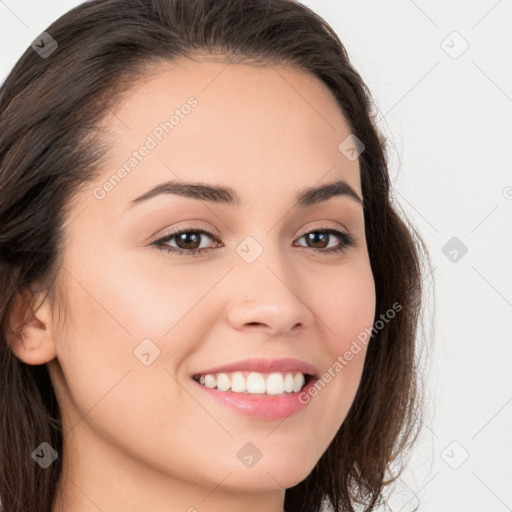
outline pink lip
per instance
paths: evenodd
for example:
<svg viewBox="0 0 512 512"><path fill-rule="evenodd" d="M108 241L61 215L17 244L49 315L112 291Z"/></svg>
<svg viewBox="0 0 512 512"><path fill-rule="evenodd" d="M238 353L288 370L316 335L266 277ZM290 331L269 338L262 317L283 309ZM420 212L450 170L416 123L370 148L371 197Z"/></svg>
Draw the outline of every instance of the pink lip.
<svg viewBox="0 0 512 512"><path fill-rule="evenodd" d="M313 387L318 379L312 376L301 391L293 393L276 396L260 394L247 394L228 391L221 391L201 385L198 381L193 381L195 385L199 386L206 394L218 402L241 413L258 419L269 420L281 419L299 412L306 408L310 400L309 389Z"/></svg>
<svg viewBox="0 0 512 512"><path fill-rule="evenodd" d="M318 372L316 368L310 364L300 360L292 358L288 358L272 360L261 358L252 358L224 365L214 367L203 370L199 372L196 372L192 375L200 375L213 374L223 372L248 371L263 372L280 372L295 371L312 375L318 379Z"/></svg>

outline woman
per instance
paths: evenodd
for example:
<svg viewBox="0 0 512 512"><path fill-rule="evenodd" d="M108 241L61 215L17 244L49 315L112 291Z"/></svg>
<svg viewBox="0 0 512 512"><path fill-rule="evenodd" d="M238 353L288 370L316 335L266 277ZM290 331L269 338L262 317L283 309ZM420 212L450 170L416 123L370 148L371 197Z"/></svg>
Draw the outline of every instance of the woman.
<svg viewBox="0 0 512 512"><path fill-rule="evenodd" d="M383 139L374 125L370 94L331 27L311 11L293 0L92 0L72 10L51 25L20 58L0 92L0 153L1 411L0 496L6 512L118 510L135 511L320 511L322 506L353 511L356 502L371 510L381 501L390 466L417 435L421 414L415 341L421 303L421 239L393 209Z"/></svg>

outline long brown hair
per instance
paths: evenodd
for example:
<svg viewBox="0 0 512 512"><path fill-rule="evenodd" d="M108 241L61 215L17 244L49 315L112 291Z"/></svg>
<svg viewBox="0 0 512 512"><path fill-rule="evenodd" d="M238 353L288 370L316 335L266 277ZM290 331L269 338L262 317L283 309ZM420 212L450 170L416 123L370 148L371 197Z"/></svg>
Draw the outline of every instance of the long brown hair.
<svg viewBox="0 0 512 512"><path fill-rule="evenodd" d="M46 365L27 365L14 355L13 344L21 341L20 333L11 330L14 299L29 291L32 308L36 289L43 292L65 311L66 304L56 285L62 262L63 222L80 187L98 177L99 162L107 150L97 126L118 97L144 75L148 65L206 52L223 56L227 61L290 65L306 71L321 79L331 89L354 135L364 143L365 149L359 156L367 243L376 289L376 320L396 302L403 309L374 334L368 346L361 382L349 413L326 452L306 479L285 492L285 509L291 512L319 512L324 501L338 511L353 511L356 501L371 511L382 499L388 469L418 436L423 409L418 360L418 330L423 302L422 255L429 257L421 238L403 214L399 217L391 195L384 136L377 130L371 93L351 63L339 38L321 17L294 0L92 0L72 9L48 27L46 31L59 45L45 58L31 46L22 55L0 88L0 496L5 512L50 512L62 474L62 429L60 411ZM45 440L60 454L46 470L32 460L31 453Z"/></svg>

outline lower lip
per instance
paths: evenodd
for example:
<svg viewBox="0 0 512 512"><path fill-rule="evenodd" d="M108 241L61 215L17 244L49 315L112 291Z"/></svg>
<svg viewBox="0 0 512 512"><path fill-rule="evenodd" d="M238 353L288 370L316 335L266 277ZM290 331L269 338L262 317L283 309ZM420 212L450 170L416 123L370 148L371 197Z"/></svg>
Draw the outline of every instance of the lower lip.
<svg viewBox="0 0 512 512"><path fill-rule="evenodd" d="M230 391L220 391L217 389L207 387L194 380L192 381L206 393L215 400L235 410L244 414L255 418L271 420L284 418L302 411L308 405L311 398L308 392L318 379L314 378L310 378L309 382L298 392L281 395L271 395L239 393ZM299 395L302 395L304 403L299 400Z"/></svg>

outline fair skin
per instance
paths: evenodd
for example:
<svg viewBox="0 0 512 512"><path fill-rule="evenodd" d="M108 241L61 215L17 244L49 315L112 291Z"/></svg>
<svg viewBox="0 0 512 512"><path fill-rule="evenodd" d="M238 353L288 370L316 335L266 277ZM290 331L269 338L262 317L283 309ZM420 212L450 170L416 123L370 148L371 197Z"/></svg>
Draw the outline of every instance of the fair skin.
<svg viewBox="0 0 512 512"><path fill-rule="evenodd" d="M59 332L49 304L42 304L24 330L24 343L16 352L27 364L47 364L62 412L64 439L64 474L53 512L184 511L282 512L286 490L307 477L343 423L359 386L366 350L361 350L301 412L279 420L254 419L211 400L190 378L195 371L252 357L297 358L315 366L322 375L366 327L372 327L375 311L375 288L366 245L362 204L344 194L310 206L293 207L298 191L344 179L362 199L358 159L350 162L337 147L351 132L330 90L312 75L287 67L263 67L206 60L162 64L158 73L136 84L104 120L113 144L102 177L80 192L67 219L62 281L70 314L64 332ZM121 167L153 130L193 95L199 104L100 201L93 193ZM232 187L242 199L239 207L163 193L129 208L129 203L157 185L170 180L205 183ZM221 246L204 234L200 240L203 255L175 255L150 244L184 226L217 233ZM305 233L324 232L330 225L351 234L357 243L343 252L325 253L343 241L332 234L325 243L309 244ZM147 337L160 349L160 356L147 367L134 356L134 349ZM249 235L264 251L249 265L235 249ZM263 454L253 467L245 467L236 454L249 441ZM166 244L175 248L188 248L175 238Z"/></svg>

